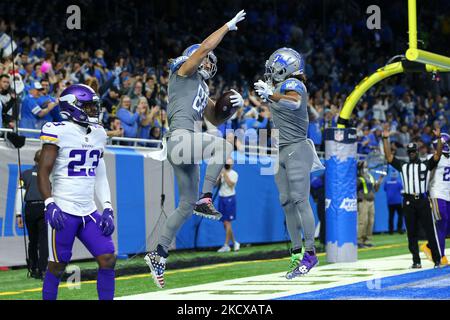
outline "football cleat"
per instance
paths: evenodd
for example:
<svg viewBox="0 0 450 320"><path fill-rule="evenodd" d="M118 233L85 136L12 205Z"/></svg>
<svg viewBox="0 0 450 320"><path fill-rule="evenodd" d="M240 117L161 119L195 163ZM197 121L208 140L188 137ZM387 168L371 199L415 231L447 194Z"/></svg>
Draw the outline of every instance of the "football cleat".
<svg viewBox="0 0 450 320"><path fill-rule="evenodd" d="M296 267L286 275L287 280L288 279L292 279L296 277L305 275L314 267L319 264L319 260L315 254L312 255L307 252L304 253L303 258L299 263L297 267Z"/></svg>
<svg viewBox="0 0 450 320"><path fill-rule="evenodd" d="M166 265L166 259L158 255L157 251L152 251L147 254L144 258L145 262L149 266L153 280L157 286L158 287L162 289L165 285L164 277L164 273Z"/></svg>
<svg viewBox="0 0 450 320"><path fill-rule="evenodd" d="M290 280L290 279L294 278L294 272L295 270L299 265L302 259L302 253L297 253L299 254L292 254L290 259L289 270L286 274L286 279Z"/></svg>
<svg viewBox="0 0 450 320"><path fill-rule="evenodd" d="M222 214L216 210L212 202L212 198L203 198L198 201L195 206L194 209L193 213L199 216L214 220L219 220L222 218Z"/></svg>
<svg viewBox="0 0 450 320"><path fill-rule="evenodd" d="M420 263L413 263L411 267L411 269L421 269L422 267Z"/></svg>
<svg viewBox="0 0 450 320"><path fill-rule="evenodd" d="M430 248L428 247L428 243L424 243L420 248L423 253L424 253L428 260L433 261L432 254Z"/></svg>

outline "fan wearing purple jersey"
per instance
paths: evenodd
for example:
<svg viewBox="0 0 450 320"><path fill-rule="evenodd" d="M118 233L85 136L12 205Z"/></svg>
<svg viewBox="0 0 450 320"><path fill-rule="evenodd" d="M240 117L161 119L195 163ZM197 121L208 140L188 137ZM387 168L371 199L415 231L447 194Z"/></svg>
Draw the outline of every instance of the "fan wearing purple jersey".
<svg viewBox="0 0 450 320"><path fill-rule="evenodd" d="M71 260L73 244L76 236L97 260L98 266L97 291L100 300L110 300L114 299L115 277L115 264L116 260L114 244L111 236L115 227L110 192L103 155L107 137L105 130L98 123L99 107L97 94L87 85L72 85L63 91L59 100L62 117L69 121L47 123L42 128L40 139L43 144L38 173L38 187L45 201L45 216L48 228L49 261L44 280L42 294L44 300L56 300L60 281L67 265ZM93 195L95 194L104 209L101 215L97 210Z"/></svg>

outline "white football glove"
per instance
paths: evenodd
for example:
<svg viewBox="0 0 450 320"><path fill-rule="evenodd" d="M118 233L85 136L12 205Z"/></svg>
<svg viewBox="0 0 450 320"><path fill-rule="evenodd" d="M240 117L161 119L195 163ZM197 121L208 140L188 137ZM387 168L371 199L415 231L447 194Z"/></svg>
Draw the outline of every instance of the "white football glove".
<svg viewBox="0 0 450 320"><path fill-rule="evenodd" d="M269 85L263 81L262 80L258 80L258 82L254 83L254 87L256 92L265 102L270 101L269 96L273 95L273 91Z"/></svg>
<svg viewBox="0 0 450 320"><path fill-rule="evenodd" d="M230 102L231 102L233 107L237 107L242 108L244 105L244 101L242 97L238 92L233 89L230 90L235 94L231 96L230 97Z"/></svg>
<svg viewBox="0 0 450 320"><path fill-rule="evenodd" d="M241 10L233 19L226 23L227 26L230 31L234 31L238 29L236 25L237 25L237 23L245 19L245 16L246 14L244 10Z"/></svg>

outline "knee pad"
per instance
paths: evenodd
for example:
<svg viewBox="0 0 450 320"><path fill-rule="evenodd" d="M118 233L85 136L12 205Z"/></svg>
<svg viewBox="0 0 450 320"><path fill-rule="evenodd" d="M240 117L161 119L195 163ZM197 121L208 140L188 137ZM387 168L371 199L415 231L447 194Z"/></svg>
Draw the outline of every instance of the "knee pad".
<svg viewBox="0 0 450 320"><path fill-rule="evenodd" d="M279 200L282 207L285 207L289 205L290 204L290 200L288 196L288 195L280 193L280 195Z"/></svg>
<svg viewBox="0 0 450 320"><path fill-rule="evenodd" d="M106 255L99 256L98 255L97 260L99 267L99 268L104 269L113 269L115 268L116 260L116 255L114 254L104 254Z"/></svg>
<svg viewBox="0 0 450 320"><path fill-rule="evenodd" d="M61 278L64 273L66 268L66 264L62 263L53 262L49 261L47 270L52 273L55 277L60 278Z"/></svg>
<svg viewBox="0 0 450 320"><path fill-rule="evenodd" d="M290 195L290 199L291 197L293 203L296 205L302 204L308 201L308 199L297 193L291 193Z"/></svg>

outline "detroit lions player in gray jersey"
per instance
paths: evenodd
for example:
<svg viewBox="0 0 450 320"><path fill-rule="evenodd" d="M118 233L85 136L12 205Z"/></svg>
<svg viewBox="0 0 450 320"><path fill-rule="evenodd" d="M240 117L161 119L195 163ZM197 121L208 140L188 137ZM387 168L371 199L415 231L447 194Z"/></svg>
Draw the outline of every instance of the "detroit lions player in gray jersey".
<svg viewBox="0 0 450 320"><path fill-rule="evenodd" d="M193 213L211 219L220 219L221 215L214 207L212 203L212 190L223 167L232 150L232 145L221 138L202 132L201 127L205 108L214 108L214 103L209 97L209 90L205 81L215 76L217 59L213 51L229 31L237 30L237 23L245 19L245 13L242 9L235 17L212 34L200 44L192 45L184 51L182 56L170 62L170 72L168 88L169 98L168 110L169 132L167 136L167 145L168 159L172 166L178 183L179 199L178 207L167 219L161 231L156 249L145 256L145 260L149 267L154 281L158 287L163 288L165 284L164 279L165 264L169 248L181 226ZM205 159L209 159L200 199L198 198L199 184L199 163ZM244 103L241 95L233 90L234 94L229 98L234 107L242 107Z"/></svg>
<svg viewBox="0 0 450 320"><path fill-rule="evenodd" d="M265 82L261 80L254 84L256 91L261 98L269 103L275 128L279 130L279 169L275 176L276 183L280 194L280 201L286 216L286 223L292 244L291 253L291 262L286 277L290 279L308 273L311 268L318 264L314 246L315 221L309 201L310 187L310 174L317 155L314 147L307 138L307 130L309 122L307 110L308 97L306 88L303 82L304 61L301 55L293 49L287 48L281 48L274 52L266 63ZM302 230L305 240L305 251L302 256Z"/></svg>

